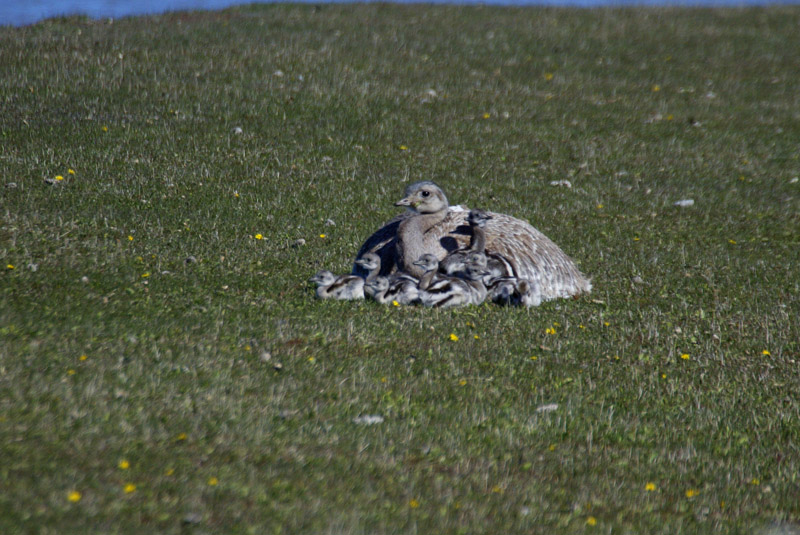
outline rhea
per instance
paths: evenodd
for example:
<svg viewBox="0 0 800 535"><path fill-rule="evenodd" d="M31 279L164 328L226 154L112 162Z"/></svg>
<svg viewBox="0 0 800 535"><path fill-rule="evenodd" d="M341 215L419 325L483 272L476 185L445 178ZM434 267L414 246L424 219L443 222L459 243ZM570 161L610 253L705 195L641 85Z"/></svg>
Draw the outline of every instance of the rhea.
<svg viewBox="0 0 800 535"><path fill-rule="evenodd" d="M415 264L424 272L419 285L419 294L421 303L426 306L446 308L482 303L486 296L486 289L482 282L483 270L480 266L470 263L466 265L464 278L450 276L438 274L439 262L433 254L426 254L421 256Z"/></svg>
<svg viewBox="0 0 800 535"><path fill-rule="evenodd" d="M352 275L344 275L338 276L327 270L322 270L313 275L309 280L317 285L316 294L318 297L324 299L331 298L339 300L355 300L364 298L364 279L360 277Z"/></svg>
<svg viewBox="0 0 800 535"><path fill-rule="evenodd" d="M408 186L402 199L394 204L408 208L405 212L392 219L366 240L357 255L357 259L369 252L377 254L381 259L380 275L387 275L399 270L421 278L424 272L415 262L424 254L432 254L439 262L453 251L469 248L473 235L468 219L469 211L459 206L450 206L443 190L433 182L423 181ZM501 275L528 280L530 285L535 288L542 301L558 298L565 298L591 292L592 284L581 272L570 257L542 233L524 221L505 214L486 212L488 217L483 228L486 258L497 260L504 267ZM363 274L364 270L356 263L353 274Z"/></svg>

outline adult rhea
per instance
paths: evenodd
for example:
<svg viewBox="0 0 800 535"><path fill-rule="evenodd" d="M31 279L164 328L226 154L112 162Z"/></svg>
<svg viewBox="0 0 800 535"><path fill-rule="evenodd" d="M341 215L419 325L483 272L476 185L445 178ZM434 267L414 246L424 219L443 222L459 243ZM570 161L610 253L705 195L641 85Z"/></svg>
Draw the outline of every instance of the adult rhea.
<svg viewBox="0 0 800 535"><path fill-rule="evenodd" d="M432 181L421 181L408 186L402 199L394 204L407 207L407 211L387 223L366 240L358 253L356 261L367 253L376 253L381 259L380 275L386 275L400 270L420 278L423 273L423 269L413 263L424 254L432 254L440 261L453 251L468 248L472 237L471 227L467 221L469 210L458 206L450 206L443 190ZM486 256L502 260L506 265L506 276L527 280L542 300L570 297L591 292L592 284L580 271L571 258L541 232L526 222L505 214L487 212L484 228ZM356 263L352 273L366 278L367 272Z"/></svg>

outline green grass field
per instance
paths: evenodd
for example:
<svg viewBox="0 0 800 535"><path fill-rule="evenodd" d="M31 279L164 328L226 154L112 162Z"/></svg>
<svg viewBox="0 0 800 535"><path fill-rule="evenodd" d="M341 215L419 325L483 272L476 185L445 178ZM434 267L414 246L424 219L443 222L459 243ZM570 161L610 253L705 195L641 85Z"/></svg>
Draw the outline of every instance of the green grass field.
<svg viewBox="0 0 800 535"><path fill-rule="evenodd" d="M0 31L0 533L314 533L323 534L800 533L800 126L800 8L590 10L407 6L271 6L116 20L61 19ZM593 295L525 310L485 306L449 311L315 300L308 278L321 267L346 272L362 240L399 211L393 205L410 181L438 181L453 202L526 218L562 247L595 282Z"/></svg>

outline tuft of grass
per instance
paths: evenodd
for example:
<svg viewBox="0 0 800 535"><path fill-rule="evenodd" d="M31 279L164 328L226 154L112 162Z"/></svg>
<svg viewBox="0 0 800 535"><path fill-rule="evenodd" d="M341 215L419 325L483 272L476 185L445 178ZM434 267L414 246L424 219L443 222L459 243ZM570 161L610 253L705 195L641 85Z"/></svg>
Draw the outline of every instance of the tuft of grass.
<svg viewBox="0 0 800 535"><path fill-rule="evenodd" d="M0 31L0 457L0 531L45 533L222 531L241 533L749 533L796 529L800 521L799 272L800 124L797 96L800 10L796 7L737 9L568 9L374 5L274 5L103 21L69 17ZM440 182L452 202L504 212L529 220L576 259L595 284L592 296L524 310L485 306L449 311L315 300L307 278L321 267L346 272L362 240L397 211L392 205L408 182L424 179Z"/></svg>

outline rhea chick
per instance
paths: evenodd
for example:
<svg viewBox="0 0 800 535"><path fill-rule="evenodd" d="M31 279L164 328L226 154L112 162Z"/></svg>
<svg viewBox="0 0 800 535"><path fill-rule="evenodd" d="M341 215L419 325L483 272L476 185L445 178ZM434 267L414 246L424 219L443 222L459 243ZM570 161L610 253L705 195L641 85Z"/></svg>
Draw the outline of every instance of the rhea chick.
<svg viewBox="0 0 800 535"><path fill-rule="evenodd" d="M327 270L321 270L308 280L317 284L316 294L319 298L324 299L330 298L340 300L355 300L364 298L364 281L361 277L350 275L345 275L337 276Z"/></svg>

